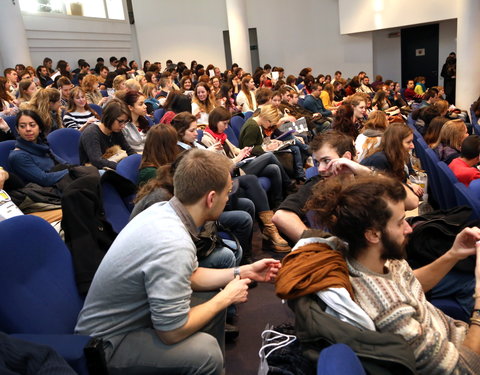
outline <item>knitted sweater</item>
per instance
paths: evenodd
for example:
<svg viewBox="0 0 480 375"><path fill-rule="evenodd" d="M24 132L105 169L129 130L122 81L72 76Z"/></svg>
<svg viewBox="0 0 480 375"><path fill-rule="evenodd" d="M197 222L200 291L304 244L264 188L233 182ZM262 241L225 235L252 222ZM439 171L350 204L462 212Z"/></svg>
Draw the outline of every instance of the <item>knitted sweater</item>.
<svg viewBox="0 0 480 375"><path fill-rule="evenodd" d="M374 322L378 331L398 334L404 338L413 349L416 360L418 374L474 374L479 372L479 357L462 345L468 328L466 323L454 320L441 312L427 301L421 285L414 275L412 270L406 261L400 260L388 261L385 266L389 271L385 274L377 274L367 269L354 260L348 260L348 264L350 275L350 280L354 290L356 301Z"/></svg>

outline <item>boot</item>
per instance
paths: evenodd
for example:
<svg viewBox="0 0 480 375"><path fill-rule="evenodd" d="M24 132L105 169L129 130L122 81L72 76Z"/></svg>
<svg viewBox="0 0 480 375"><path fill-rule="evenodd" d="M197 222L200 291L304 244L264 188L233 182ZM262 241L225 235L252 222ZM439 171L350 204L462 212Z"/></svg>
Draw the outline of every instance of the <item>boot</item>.
<svg viewBox="0 0 480 375"><path fill-rule="evenodd" d="M264 238L270 243L272 248L274 252L282 253L291 251L291 249L287 242L280 235L275 225L272 223L273 211L264 211L258 213L259 218L262 223L263 227L262 233Z"/></svg>

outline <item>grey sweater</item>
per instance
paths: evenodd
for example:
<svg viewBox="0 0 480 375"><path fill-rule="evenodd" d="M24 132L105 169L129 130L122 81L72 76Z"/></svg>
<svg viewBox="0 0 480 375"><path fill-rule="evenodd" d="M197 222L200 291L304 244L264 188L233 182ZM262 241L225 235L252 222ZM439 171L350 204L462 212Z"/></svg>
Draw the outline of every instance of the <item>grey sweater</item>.
<svg viewBox="0 0 480 375"><path fill-rule="evenodd" d="M116 169L117 163L103 158L103 155L107 149L117 144L122 149L129 155L136 153L127 142L121 132L117 133L114 132L109 135L105 135L101 130L97 124L91 124L85 128L80 137L79 155L81 164L91 163L91 164L100 169L106 167L113 169Z"/></svg>
<svg viewBox="0 0 480 375"><path fill-rule="evenodd" d="M175 198L169 201L155 204L135 217L120 233L103 259L96 273L74 332L109 339L133 331L153 326L156 330L169 331L183 326L187 322L192 291L189 279L198 266L195 246L191 238L190 230L194 230L193 218L185 213L179 215L172 201L177 200L175 206L184 206Z"/></svg>

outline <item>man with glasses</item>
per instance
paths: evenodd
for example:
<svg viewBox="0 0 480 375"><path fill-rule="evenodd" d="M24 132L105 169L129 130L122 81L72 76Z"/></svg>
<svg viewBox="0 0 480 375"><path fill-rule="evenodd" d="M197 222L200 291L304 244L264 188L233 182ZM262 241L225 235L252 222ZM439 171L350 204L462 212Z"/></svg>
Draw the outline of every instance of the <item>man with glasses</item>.
<svg viewBox="0 0 480 375"><path fill-rule="evenodd" d="M315 166L318 170L318 175L311 178L303 185L299 189L296 193L290 195L281 203L272 220L279 230L295 242L299 240L303 232L308 229L304 221L306 219L303 209L311 195L313 187L329 175L327 167L331 160L335 160L341 158L352 160L355 155L355 149L352 138L342 133L333 131L327 131L316 136L309 144ZM365 173L370 173L370 169L357 164L360 171L365 171Z"/></svg>
<svg viewBox="0 0 480 375"><path fill-rule="evenodd" d="M356 153L353 138L343 133L329 130L316 136L309 145L314 160L314 164L318 171L318 175L311 178L295 193L288 196L279 207L272 220L279 230L288 237L295 242L299 240L303 232L309 228L305 225L306 218L304 208L312 194L312 190L317 183L333 175L357 176L375 173L372 169L361 165L355 161ZM407 209L412 209L418 206L418 198L407 188Z"/></svg>

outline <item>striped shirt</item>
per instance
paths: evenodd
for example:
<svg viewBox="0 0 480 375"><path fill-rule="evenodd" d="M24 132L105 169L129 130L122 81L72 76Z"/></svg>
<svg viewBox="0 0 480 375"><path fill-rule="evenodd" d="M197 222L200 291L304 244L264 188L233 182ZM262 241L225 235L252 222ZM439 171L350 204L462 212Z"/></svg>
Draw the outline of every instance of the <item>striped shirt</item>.
<svg viewBox="0 0 480 375"><path fill-rule="evenodd" d="M64 126L68 128L73 128L78 130L85 125L85 124L89 118L94 117L94 115L89 111L85 111L87 112L68 112L64 115L63 120Z"/></svg>

